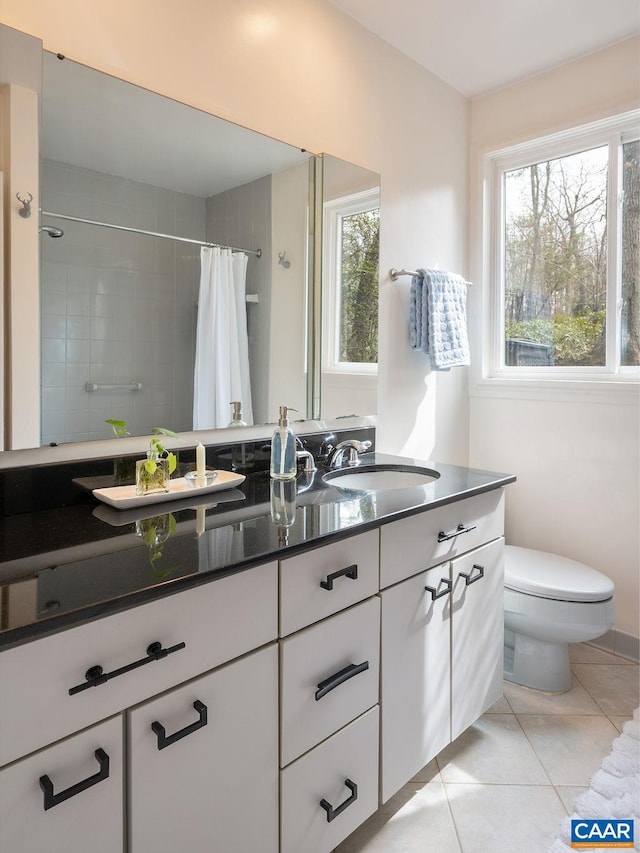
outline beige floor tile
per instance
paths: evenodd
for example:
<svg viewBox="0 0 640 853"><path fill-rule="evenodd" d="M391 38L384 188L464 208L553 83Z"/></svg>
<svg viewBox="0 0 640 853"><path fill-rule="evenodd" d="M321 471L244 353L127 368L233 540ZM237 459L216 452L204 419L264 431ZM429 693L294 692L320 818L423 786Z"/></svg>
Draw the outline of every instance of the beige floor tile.
<svg viewBox="0 0 640 853"><path fill-rule="evenodd" d="M518 719L546 772L554 785L587 785L591 776L598 770L603 759L610 752L612 742L619 733L607 717L556 715L521 715Z"/></svg>
<svg viewBox="0 0 640 853"><path fill-rule="evenodd" d="M512 713L512 709L509 704L505 696L503 695L485 713L503 713L505 714Z"/></svg>
<svg viewBox="0 0 640 853"><path fill-rule="evenodd" d="M555 786L557 793L564 805L569 816L574 813L574 802L579 795L590 789L585 786Z"/></svg>
<svg viewBox="0 0 640 853"><path fill-rule="evenodd" d="M620 732L624 731L623 730L624 723L631 719L629 716L623 716L609 715L608 718L612 723L618 730Z"/></svg>
<svg viewBox="0 0 640 853"><path fill-rule="evenodd" d="M556 837L562 817L566 817L565 809L552 786L447 784L445 787L463 853L542 853L548 849Z"/></svg>
<svg viewBox="0 0 640 853"><path fill-rule="evenodd" d="M605 714L632 716L634 710L640 703L639 667L633 664L629 666L616 665L574 664L572 670L582 685L603 710Z"/></svg>
<svg viewBox="0 0 640 853"><path fill-rule="evenodd" d="M513 714L486 714L436 757L443 783L539 784L544 785L551 782Z"/></svg>
<svg viewBox="0 0 640 853"><path fill-rule="evenodd" d="M612 665L633 665L633 662L609 652L584 643L579 644L569 644L569 656L571 664L576 663L611 664Z"/></svg>
<svg viewBox="0 0 640 853"><path fill-rule="evenodd" d="M514 713L519 714L586 714L602 715L602 710L576 678L573 676L571 689L561 694L551 694L510 683L505 683L505 695Z"/></svg>
<svg viewBox="0 0 640 853"><path fill-rule="evenodd" d="M425 784L434 781L439 781L439 770L435 759L433 759L414 776L410 781L410 783L420 783Z"/></svg>
<svg viewBox="0 0 640 853"><path fill-rule="evenodd" d="M424 853L429 850L438 853L460 853L460 846L442 782L437 781L424 785L406 785L348 838L335 849L334 853Z"/></svg>

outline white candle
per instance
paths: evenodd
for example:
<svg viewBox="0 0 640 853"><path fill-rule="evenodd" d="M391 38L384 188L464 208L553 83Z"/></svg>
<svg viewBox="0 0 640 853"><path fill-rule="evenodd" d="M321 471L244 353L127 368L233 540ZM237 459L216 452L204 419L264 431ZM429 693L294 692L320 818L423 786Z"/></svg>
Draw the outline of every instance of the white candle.
<svg viewBox="0 0 640 853"><path fill-rule="evenodd" d="M206 461L205 453L205 449L202 443L198 443L196 447L196 475L198 479L204 478L205 474Z"/></svg>
<svg viewBox="0 0 640 853"><path fill-rule="evenodd" d="M206 514L206 508L203 506L196 508L196 537L200 538L199 537L205 532L206 524L205 518Z"/></svg>

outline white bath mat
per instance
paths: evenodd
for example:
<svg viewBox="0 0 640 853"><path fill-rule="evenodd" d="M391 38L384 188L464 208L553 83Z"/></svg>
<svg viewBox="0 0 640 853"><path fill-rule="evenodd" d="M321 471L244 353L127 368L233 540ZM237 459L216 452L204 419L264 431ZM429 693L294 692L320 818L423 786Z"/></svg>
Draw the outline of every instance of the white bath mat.
<svg viewBox="0 0 640 853"><path fill-rule="evenodd" d="M591 778L589 790L577 797L574 806L573 818L626 819L634 818L634 850L640 850L640 709L635 709L632 719L624 723L622 734L613 742L611 754L603 760L600 770ZM571 842L571 818L564 818L558 835L548 853L572 853ZM581 853L602 853L602 848L581 848Z"/></svg>

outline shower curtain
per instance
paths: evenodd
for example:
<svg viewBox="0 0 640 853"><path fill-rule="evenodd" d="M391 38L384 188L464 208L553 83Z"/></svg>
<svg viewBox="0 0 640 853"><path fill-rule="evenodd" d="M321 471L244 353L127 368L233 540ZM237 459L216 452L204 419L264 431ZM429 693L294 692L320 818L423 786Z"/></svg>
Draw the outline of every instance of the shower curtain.
<svg viewBox="0 0 640 853"><path fill-rule="evenodd" d="M201 247L201 272L197 318L194 384L193 430L226 427L232 418L230 402L241 401L244 421L249 424L253 423L249 369L245 290L248 258L246 254L216 247Z"/></svg>

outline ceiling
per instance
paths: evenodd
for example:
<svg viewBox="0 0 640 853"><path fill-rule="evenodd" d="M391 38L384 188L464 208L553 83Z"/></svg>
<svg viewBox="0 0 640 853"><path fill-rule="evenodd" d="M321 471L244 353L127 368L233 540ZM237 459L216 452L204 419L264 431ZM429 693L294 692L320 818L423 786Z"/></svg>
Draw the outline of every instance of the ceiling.
<svg viewBox="0 0 640 853"><path fill-rule="evenodd" d="M332 4L465 95L471 97L536 74L605 47L640 32L640 5L637 0L392 0L329 0Z"/></svg>

